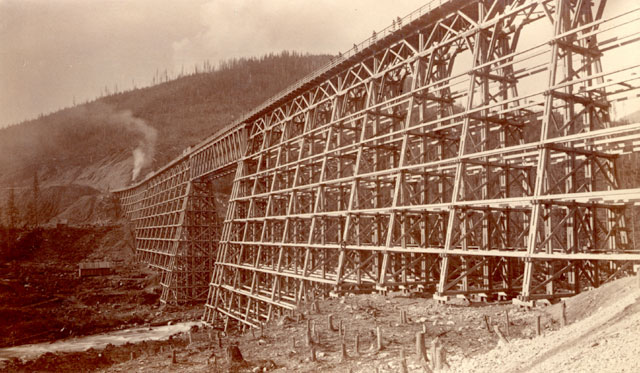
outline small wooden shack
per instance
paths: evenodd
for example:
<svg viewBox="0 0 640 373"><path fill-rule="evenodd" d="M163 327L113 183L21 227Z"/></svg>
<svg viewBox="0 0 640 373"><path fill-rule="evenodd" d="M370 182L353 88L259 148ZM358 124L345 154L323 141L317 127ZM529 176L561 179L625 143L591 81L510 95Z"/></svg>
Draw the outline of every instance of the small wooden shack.
<svg viewBox="0 0 640 373"><path fill-rule="evenodd" d="M99 262L89 262L79 263L79 277L94 276L102 276L111 274L113 270L112 263L104 261Z"/></svg>

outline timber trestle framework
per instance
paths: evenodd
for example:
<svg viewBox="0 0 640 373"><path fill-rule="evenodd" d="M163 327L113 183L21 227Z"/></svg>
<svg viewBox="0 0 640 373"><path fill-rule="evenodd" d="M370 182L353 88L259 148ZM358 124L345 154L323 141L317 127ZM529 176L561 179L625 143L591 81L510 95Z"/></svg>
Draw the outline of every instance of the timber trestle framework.
<svg viewBox="0 0 640 373"><path fill-rule="evenodd" d="M201 301L206 298L221 230L221 223L217 213L217 198L221 197L214 192L213 180L233 171L233 167L243 151L245 138L244 129L238 126L226 128L197 146L193 151L185 152L185 156L175 160L134 187L116 192L120 199L126 216L131 220L135 231L136 253L139 260L160 271L162 291L161 299L163 303L181 303L195 301Z"/></svg>
<svg viewBox="0 0 640 373"><path fill-rule="evenodd" d="M576 0L434 0L361 44L234 124L246 131L238 161L205 309L205 321L237 321L255 327L286 311L294 311L310 296L399 289L432 291L436 300L447 301L451 296L510 299L529 306L534 300L564 298L631 272L640 255L634 247L634 212L640 202L637 149L640 144L640 124L612 119L621 102L638 95L640 66L635 50L640 39L640 9L628 9L615 2ZM156 235L145 223L137 223L136 238ZM137 210L144 222L148 213ZM170 169L181 167L177 160Z"/></svg>

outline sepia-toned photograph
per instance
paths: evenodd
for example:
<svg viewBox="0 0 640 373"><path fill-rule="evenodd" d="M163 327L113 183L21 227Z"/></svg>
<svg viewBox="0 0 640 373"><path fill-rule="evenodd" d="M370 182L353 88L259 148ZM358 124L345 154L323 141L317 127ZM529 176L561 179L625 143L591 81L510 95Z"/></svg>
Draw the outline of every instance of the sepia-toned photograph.
<svg viewBox="0 0 640 373"><path fill-rule="evenodd" d="M0 372L304 372L401 373L640 372L640 0L185 0L0 0Z"/></svg>

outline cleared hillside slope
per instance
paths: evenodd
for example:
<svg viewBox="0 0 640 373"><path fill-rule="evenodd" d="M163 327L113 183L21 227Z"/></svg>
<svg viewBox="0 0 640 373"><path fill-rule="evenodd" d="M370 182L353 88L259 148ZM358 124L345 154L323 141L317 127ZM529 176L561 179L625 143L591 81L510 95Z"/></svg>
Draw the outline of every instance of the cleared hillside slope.
<svg viewBox="0 0 640 373"><path fill-rule="evenodd" d="M104 220L104 214L94 212L91 208L105 203L104 192L125 186L135 177L139 179L152 170L162 166L181 153L184 148L196 143L299 79L326 63L331 56L306 55L284 52L257 58L228 61L213 72L194 74L150 87L116 94L0 130L0 210L5 209L9 188L16 188L16 204L21 212L20 220L25 221L31 196L30 191L36 173L48 206L40 221L48 221L63 214L65 219L94 222ZM0 211L0 219L6 220L6 215ZM82 211L78 216L73 212Z"/></svg>

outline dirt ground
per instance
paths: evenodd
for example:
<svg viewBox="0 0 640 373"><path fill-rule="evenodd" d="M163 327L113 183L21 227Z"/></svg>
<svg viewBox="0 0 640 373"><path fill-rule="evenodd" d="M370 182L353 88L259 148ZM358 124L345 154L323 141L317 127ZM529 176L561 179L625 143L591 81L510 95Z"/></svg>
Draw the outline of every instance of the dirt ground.
<svg viewBox="0 0 640 373"><path fill-rule="evenodd" d="M161 324L171 320L199 317L202 312L199 306L171 309L160 311L158 301L160 293L157 274L136 263L123 226L98 227L62 227L17 232L14 238L20 242L11 260L0 262L0 347L54 340L66 337L91 334L143 324ZM110 275L78 278L78 263L85 261L104 261L113 263L115 271Z"/></svg>
<svg viewBox="0 0 640 373"><path fill-rule="evenodd" d="M531 333L531 325L540 311L527 312L508 304L441 305L428 298L406 296L399 293L386 296L378 295L356 295L318 301L318 308L314 311L307 309L299 321L284 317L259 330L225 334L215 329L202 328L189 334L177 335L160 350L157 343L114 347L109 353L98 358L99 351L73 354L48 354L33 362L22 364L15 361L8 368L16 370L69 370L71 361L81 363L83 368L106 372L138 371L143 372L168 371L195 372L223 371L253 372L258 371L305 372L344 371L362 372L385 371L392 372L399 371L401 350L405 353L408 371L422 371L424 365L415 355L415 334L425 328L427 348L436 337L446 347L447 353L469 357L488 352L497 345L498 337L486 330L485 315L492 326L497 326L511 338L523 338ZM237 344L247 363L228 365L225 356L227 347ZM339 331L328 328L328 315L332 315L334 329L344 328L344 341L348 358L342 359ZM313 345L317 361L311 361L311 348L305 342L308 321L314 327ZM375 331L378 326L381 330L383 349L377 352ZM549 329L554 328L552 320L545 317L543 325ZM505 311L510 314L510 324L507 332ZM401 310L406 312L406 322L400 322ZM172 351L176 350L176 363L172 363ZM355 347L356 334L359 341L358 352Z"/></svg>
<svg viewBox="0 0 640 373"><path fill-rule="evenodd" d="M527 310L508 303L476 303L438 304L428 295L405 295L401 293L354 295L318 300L315 307L301 309L300 318L283 317L270 323L261 330L231 331L227 334L218 329L203 326L174 336L168 340L115 346L74 353L49 353L31 361L10 360L0 363L0 370L24 372L40 371L167 372L429 372L434 358L430 349L433 343L439 344L445 352L444 370L455 372L640 371L640 365L640 285L637 278L624 278L566 300L567 326L561 327L561 304ZM42 242L56 242L56 246L45 244L27 260L11 261L0 266L0 339L4 346L49 340L141 325L164 325L170 321L199 319L203 305L159 309L157 275L133 263L133 253L123 241L123 227L100 228L67 228L44 234ZM116 263L116 273L108 276L77 279L77 263L84 260L110 260ZM425 331L426 363L416 354L416 333ZM229 363L226 358L227 348L237 346L243 357L243 362ZM541 318L542 336L536 336L536 316ZM377 349L377 328L381 331L382 350ZM308 325L312 331L312 343L306 343ZM507 339L501 341L496 329ZM339 331L341 324L344 331L342 338ZM316 358L312 361L312 347Z"/></svg>
<svg viewBox="0 0 640 373"><path fill-rule="evenodd" d="M10 361L3 368L8 371L191 372L402 372L403 360L407 372L430 372L432 357L430 346L436 338L446 352L444 371L461 372L542 372L609 371L632 372L640 370L640 336L636 335L640 324L640 289L637 278L625 278L566 300L567 326L561 328L559 304L549 307L527 310L508 304L479 304L441 305L429 298L406 296L399 293L387 295L356 295L318 301L316 310L306 309L300 320L284 317L267 325L264 329L226 334L217 329L202 327L176 335L167 341L111 346L99 351L94 350L78 353L47 354L32 362ZM425 338L429 363L425 363L417 357L415 346L416 332L427 330ZM229 346L238 346L245 362L229 364L225 353ZM376 350L376 331L379 326L382 336L382 350ZM507 340L503 342L494 331L487 331L486 316L492 330L497 327ZM541 316L542 336L535 336L536 317ZM307 323L312 324L312 344L306 345ZM328 315L332 315L334 329L329 327ZM311 361L311 346L315 351L316 361ZM406 312L406 322L401 321L401 311ZM342 339L339 333L340 323L345 331ZM347 356L341 354L343 339ZM506 311L509 315L509 328L506 322ZM357 351L355 344L356 335L359 341Z"/></svg>

